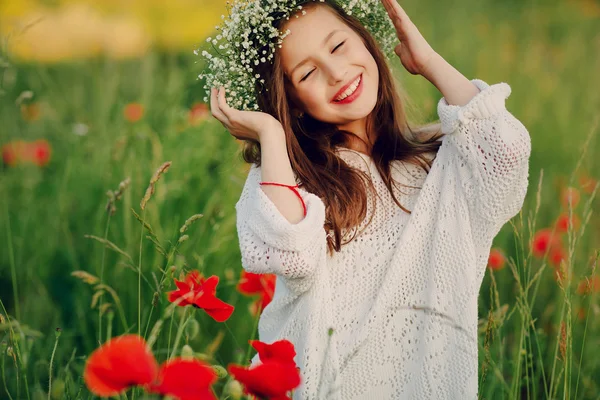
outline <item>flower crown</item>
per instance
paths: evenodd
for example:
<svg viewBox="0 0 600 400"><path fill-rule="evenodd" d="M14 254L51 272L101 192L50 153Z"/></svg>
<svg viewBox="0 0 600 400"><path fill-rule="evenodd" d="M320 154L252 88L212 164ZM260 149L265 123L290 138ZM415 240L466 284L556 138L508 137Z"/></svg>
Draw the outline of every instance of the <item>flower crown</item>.
<svg viewBox="0 0 600 400"><path fill-rule="evenodd" d="M276 45L281 49L283 40L291 31L282 32L273 26L273 21L284 17L288 20L295 11L302 10L302 15L306 14L301 5L314 0L238 0L231 6L228 0L229 18L225 21L225 15L220 16L224 21L224 26L215 26L221 33L214 38L208 37L207 42L212 43L213 48L218 45L217 56L202 49L201 54L206 60L208 72L199 74L198 78L206 78L204 89L209 94L212 87L224 87L228 104L235 109L249 111L261 111L257 103L255 88L262 92L265 81L252 68L260 63L272 62ZM373 35L388 60L397 42L396 30L380 0L337 0L337 2L348 15L354 15ZM204 102L209 102L208 97L204 97ZM200 48L193 52L198 55ZM224 54L218 51L224 49Z"/></svg>

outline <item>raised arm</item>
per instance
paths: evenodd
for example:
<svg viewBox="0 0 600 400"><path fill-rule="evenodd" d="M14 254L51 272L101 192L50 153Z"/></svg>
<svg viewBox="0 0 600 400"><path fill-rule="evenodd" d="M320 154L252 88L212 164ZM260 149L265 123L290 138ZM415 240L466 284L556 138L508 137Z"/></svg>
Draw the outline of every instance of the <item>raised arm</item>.
<svg viewBox="0 0 600 400"><path fill-rule="evenodd" d="M300 200L293 191L288 188L276 186L260 186L261 181L277 182L292 185L296 184L283 137L273 136L261 137L261 167L252 165L239 200L236 204L237 220L237 228L243 267L246 271L256 273L273 273L283 277L290 290L300 293L306 291L311 285L315 270L319 264L326 256L325 205L319 197L301 188L297 189L306 206L306 217Z"/></svg>
<svg viewBox="0 0 600 400"><path fill-rule="evenodd" d="M438 104L438 112L442 126L442 132L446 134L441 151L448 151L450 156L463 171L460 176L470 207L476 215L493 223L493 230L497 230L521 209L528 188L529 166L529 159L531 151L531 142L529 134L523 124L506 109L505 101L511 93L511 87L505 83L499 83L491 86L480 80L475 79L470 82L480 91L465 106L451 105L443 97Z"/></svg>

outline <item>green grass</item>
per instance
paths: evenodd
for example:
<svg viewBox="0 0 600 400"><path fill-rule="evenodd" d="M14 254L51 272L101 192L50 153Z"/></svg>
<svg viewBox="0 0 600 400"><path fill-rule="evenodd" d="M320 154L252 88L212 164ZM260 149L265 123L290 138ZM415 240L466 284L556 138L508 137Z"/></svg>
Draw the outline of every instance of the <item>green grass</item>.
<svg viewBox="0 0 600 400"><path fill-rule="evenodd" d="M110 336L149 331L168 309L164 291L174 290L170 272L195 269L221 277L217 296L237 308L226 324L218 324L200 310L179 308L164 323L153 348L160 362L188 343L196 353L205 353L215 338L223 337L211 362L222 366L244 360L256 325L247 309L251 301L234 290L241 270L234 209L246 175L237 143L214 118L194 127L187 124L187 109L205 96L196 80L200 68L188 51L183 54L151 53L141 59L117 62L103 58L51 66L18 64L4 56L0 102L0 145L13 140L47 139L52 147L52 161L44 168L27 165L0 169L0 312L6 321L0 324L0 398L46 399L51 373L53 398L90 398L81 377L86 357ZM586 210L597 210L598 200L585 193L575 211L586 227L565 240L571 254L568 265L574 280L561 289L552 276L554 267L531 256L528 243L533 232L552 225L560 212L559 187L570 182L576 188L579 171L586 170L600 179L598 129L594 130L600 108L600 16L592 17L584 1L506 2L481 1L441 2L430 0L401 3L433 47L468 78L480 78L491 84L506 81L513 89L506 107L527 126L532 138L529 191L522 213L504 227L493 243L514 260L502 270L485 274L480 297L480 397L485 399L600 398L599 307L598 294L582 296L574 292L581 279L592 274L589 261L599 250L600 218L592 213L586 223ZM397 59L392 66L412 100L411 114L417 122L434 120L440 93L425 79L407 74ZM38 121L24 121L15 102L24 90L32 90L35 101L42 105ZM90 308L96 288L70 275L80 269L102 278L107 287L96 308ZM159 181L144 213L139 206L153 173L167 160L173 164ZM132 179L112 217L105 210L108 189L114 191L125 178ZM125 104L138 101L145 106L145 117L135 124L125 121L122 114ZM199 213L204 215L188 229L189 239L178 245L179 229L188 217ZM148 222L167 256L160 253L132 211ZM86 123L90 130L83 137L72 132L75 123ZM198 331L180 325L191 316ZM122 252L103 246L102 238L114 243ZM99 304L110 304L107 314L99 315ZM586 309L586 320L577 319L578 308ZM226 379L221 379L215 387L219 394ZM162 293L156 286L165 277ZM561 322L565 328L561 345Z"/></svg>

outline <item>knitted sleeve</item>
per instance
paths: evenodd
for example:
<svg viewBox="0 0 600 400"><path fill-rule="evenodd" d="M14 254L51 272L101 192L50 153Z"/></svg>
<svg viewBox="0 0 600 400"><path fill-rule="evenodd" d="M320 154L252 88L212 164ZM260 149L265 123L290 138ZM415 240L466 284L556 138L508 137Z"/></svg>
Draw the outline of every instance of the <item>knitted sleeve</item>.
<svg viewBox="0 0 600 400"><path fill-rule="evenodd" d="M300 293L308 289L312 281L313 274L319 263L326 254L325 205L319 197L301 188L297 189L306 204L306 214L303 220L295 224L289 222L261 188L261 168L253 164L250 170L240 198L236 204L236 223L241 254L242 267L249 272L261 274L273 273L283 277L290 290Z"/></svg>
<svg viewBox="0 0 600 400"><path fill-rule="evenodd" d="M464 106L449 105L444 97L438 102L438 112L444 137L449 150L455 153L462 169L462 184L471 210L498 228L519 212L523 204L528 185L528 172L531 143L528 131L505 107L505 99L509 97L511 89L507 83L499 83L491 86L481 80L475 79L470 81L481 90Z"/></svg>

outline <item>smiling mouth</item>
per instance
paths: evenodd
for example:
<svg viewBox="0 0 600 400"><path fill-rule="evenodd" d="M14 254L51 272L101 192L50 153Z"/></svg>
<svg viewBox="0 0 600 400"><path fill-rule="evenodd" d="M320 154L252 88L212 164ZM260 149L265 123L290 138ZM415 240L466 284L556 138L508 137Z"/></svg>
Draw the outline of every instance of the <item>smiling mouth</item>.
<svg viewBox="0 0 600 400"><path fill-rule="evenodd" d="M349 87L349 88L340 95L335 98L333 102L338 102L342 101L346 98L349 97L356 92L362 80L362 74L360 74L357 78ZM352 91L348 93L348 89L350 89L352 88L353 86L354 88Z"/></svg>
<svg viewBox="0 0 600 400"><path fill-rule="evenodd" d="M339 96L334 99L332 103L340 104L344 104L349 102L353 102L356 97L359 96L362 91L363 81L363 74L361 73L349 87ZM353 88L354 89L350 92L347 91Z"/></svg>

